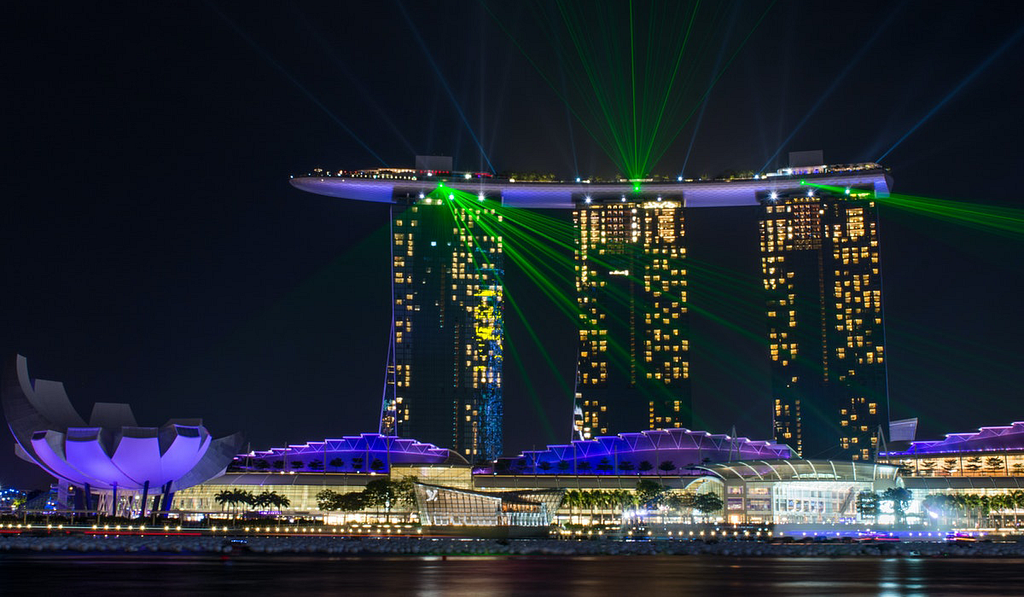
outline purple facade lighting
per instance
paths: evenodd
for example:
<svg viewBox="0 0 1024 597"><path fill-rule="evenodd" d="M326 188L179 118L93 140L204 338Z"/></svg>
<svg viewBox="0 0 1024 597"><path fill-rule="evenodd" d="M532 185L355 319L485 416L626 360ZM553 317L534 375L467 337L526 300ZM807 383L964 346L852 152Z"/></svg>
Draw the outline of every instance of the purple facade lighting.
<svg viewBox="0 0 1024 597"><path fill-rule="evenodd" d="M71 404L60 382L29 379L26 359L18 354L5 371L2 401L8 424L16 440L15 452L22 458L39 466L56 477L76 486L99 490L155 491L161 488L165 495L198 484L223 472L242 441L240 433L214 440L199 419L173 419L159 427L138 427L129 405L97 402L88 423L80 417Z"/></svg>
<svg viewBox="0 0 1024 597"><path fill-rule="evenodd" d="M518 456L502 458L495 463L493 473L533 474L630 474L653 475L687 471L708 462L725 462L738 460L787 459L792 455L789 446L774 443L680 428L672 428L598 437L592 440L575 440L569 444L548 446L545 450L525 451Z"/></svg>
<svg viewBox="0 0 1024 597"><path fill-rule="evenodd" d="M313 194L370 202L397 203L402 197L413 198L432 192L442 180L446 186L470 193L500 198L505 207L541 209L571 209L588 195L593 199L634 195L634 183L513 182L509 180L472 177L467 179L457 173L436 177L410 171L402 175L378 177L369 173L293 177L290 181L294 187ZM675 197L681 195L687 207L757 206L760 195L801 189L802 179L829 186L853 186L870 188L881 197L888 197L893 180L878 164L863 164L856 167L831 167L824 172L797 173L775 176L763 176L753 179L722 181L701 181L643 182L641 188L645 196L663 195Z"/></svg>
<svg viewBox="0 0 1024 597"><path fill-rule="evenodd" d="M340 439L329 439L262 451L256 451L236 456L232 468L236 470L286 470L300 472L390 472L390 464L413 465L468 464L461 456L447 449L410 439L373 433L364 433L357 436L346 436Z"/></svg>
<svg viewBox="0 0 1024 597"><path fill-rule="evenodd" d="M949 453L976 452L991 452L1024 451L1024 422L1014 422L1008 426L981 427L977 432L947 434L944 440L926 441L914 441L906 451L881 452L880 457L895 457Z"/></svg>

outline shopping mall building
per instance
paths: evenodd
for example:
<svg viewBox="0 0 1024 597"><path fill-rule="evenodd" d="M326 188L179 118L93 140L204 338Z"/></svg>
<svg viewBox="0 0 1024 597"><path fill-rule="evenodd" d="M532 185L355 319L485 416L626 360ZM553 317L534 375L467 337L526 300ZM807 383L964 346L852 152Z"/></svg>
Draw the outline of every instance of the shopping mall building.
<svg viewBox="0 0 1024 597"><path fill-rule="evenodd" d="M433 526L548 526L554 522L592 523L655 517L662 522L703 520L741 524L834 524L859 522L855 496L862 491L882 491L899 483L896 466L861 462L794 459L788 446L725 435L675 428L580 440L500 459L488 467L472 466L456 452L411 440L371 434L308 443L239 455L226 474L176 494L175 508L183 517L223 517L229 513L216 497L224 491L276 492L290 500L285 515L323 519L330 524L373 522L384 514L370 511L354 512L322 511L316 495L327 489L339 494L362 492L368 482L389 475L393 480L415 477L415 504L397 504L387 518ZM618 496L635 491L639 481L654 481L672 493L718 495L724 507L716 512L658 511L592 496ZM587 505L562 498L569 492L591 496Z"/></svg>

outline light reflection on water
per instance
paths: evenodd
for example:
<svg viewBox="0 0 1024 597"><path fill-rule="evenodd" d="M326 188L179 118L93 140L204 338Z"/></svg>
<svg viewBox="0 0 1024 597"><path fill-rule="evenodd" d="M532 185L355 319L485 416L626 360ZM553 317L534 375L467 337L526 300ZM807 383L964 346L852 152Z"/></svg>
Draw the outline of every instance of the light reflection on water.
<svg viewBox="0 0 1024 597"><path fill-rule="evenodd" d="M780 595L882 595L886 596L933 595L1020 595L1024 576L1024 559L835 558L736 558L703 556L497 557L345 557L245 556L223 560L218 556L140 555L4 555L0 555L0 595L98 595L144 597L164 595L218 595L228 593L263 595L337 595L399 594L433 596L476 595L514 596L635 594Z"/></svg>

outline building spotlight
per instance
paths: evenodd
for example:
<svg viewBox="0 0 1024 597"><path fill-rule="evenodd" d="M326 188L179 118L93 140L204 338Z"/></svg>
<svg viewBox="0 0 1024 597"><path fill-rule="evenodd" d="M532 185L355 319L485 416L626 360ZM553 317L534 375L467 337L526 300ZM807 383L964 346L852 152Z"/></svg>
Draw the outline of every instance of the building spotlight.
<svg viewBox="0 0 1024 597"><path fill-rule="evenodd" d="M592 203L592 199L590 196L586 196L585 199L585 203L588 204Z"/></svg>
<svg viewBox="0 0 1024 597"><path fill-rule="evenodd" d="M478 200L480 201L484 201L485 197L483 194L479 194L478 196Z"/></svg>
<svg viewBox="0 0 1024 597"><path fill-rule="evenodd" d="M677 181L680 182L684 181L683 180L683 175L682 177L681 175L677 177Z"/></svg>
<svg viewBox="0 0 1024 597"><path fill-rule="evenodd" d="M773 200L777 200L778 198L778 193L774 191L773 190L770 194L770 199Z"/></svg>
<svg viewBox="0 0 1024 597"><path fill-rule="evenodd" d="M812 197L814 196L814 192L813 189L809 189L811 190L808 190L807 195L808 197Z"/></svg>
<svg viewBox="0 0 1024 597"><path fill-rule="evenodd" d="M846 195L850 195L851 194L851 190L850 187L846 187L845 189L845 193Z"/></svg>
<svg viewBox="0 0 1024 597"><path fill-rule="evenodd" d="M448 195L449 200L453 200L454 198L454 194L449 194L449 197Z"/></svg>

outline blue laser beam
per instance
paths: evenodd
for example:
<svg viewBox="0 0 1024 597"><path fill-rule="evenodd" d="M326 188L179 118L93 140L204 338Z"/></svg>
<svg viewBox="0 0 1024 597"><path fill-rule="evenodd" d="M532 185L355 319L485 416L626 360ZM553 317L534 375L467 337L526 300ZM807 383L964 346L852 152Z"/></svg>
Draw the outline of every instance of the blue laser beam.
<svg viewBox="0 0 1024 597"><path fill-rule="evenodd" d="M927 121L978 75L1024 36L1024 27L1021 27L994 52L989 56L965 78L948 94L930 110L886 151L874 161L879 163L886 157L923 124Z"/></svg>
<svg viewBox="0 0 1024 597"><path fill-rule="evenodd" d="M415 155L416 151L413 145L405 136L397 126L378 104L373 96L361 82L354 76L337 53L304 14L298 13L299 18L309 33L326 56L343 75L348 79L349 83L388 126L398 139L404 144L410 155Z"/></svg>
<svg viewBox="0 0 1024 597"><path fill-rule="evenodd" d="M425 43L416 26L401 2L396 0L398 6L415 39L429 62L461 119L492 173L496 172L484 148L468 120L460 104Z"/></svg>
<svg viewBox="0 0 1024 597"><path fill-rule="evenodd" d="M253 49L301 92L364 149L385 166L388 167L387 162L376 153L351 129L310 91L293 76L267 52L260 46L235 22L215 6L212 2L207 2L212 10L238 35Z"/></svg>
<svg viewBox="0 0 1024 597"><path fill-rule="evenodd" d="M856 65L860 62L868 50L881 35L884 30L891 24L897 14L902 11L907 2L903 2L889 14L888 18L876 29L874 35L863 45L846 66L814 104L780 145L776 151L772 154L758 172L765 172L778 155L790 142L798 132L815 113L830 95L837 89L839 85Z"/></svg>

